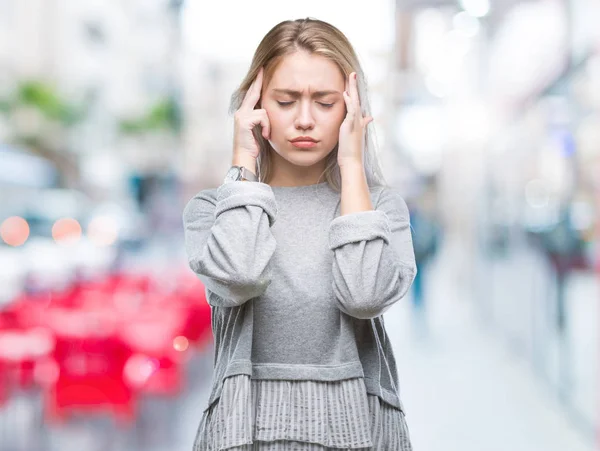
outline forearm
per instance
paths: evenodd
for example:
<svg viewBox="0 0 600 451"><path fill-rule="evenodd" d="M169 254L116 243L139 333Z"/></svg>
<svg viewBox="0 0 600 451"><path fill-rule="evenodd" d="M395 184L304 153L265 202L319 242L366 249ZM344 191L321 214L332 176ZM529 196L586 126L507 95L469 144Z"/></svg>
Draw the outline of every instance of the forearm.
<svg viewBox="0 0 600 451"><path fill-rule="evenodd" d="M394 189L384 189L377 199L373 199L376 209L348 212L333 219L330 224L329 233L329 246L333 252L333 288L340 309L351 316L363 319L372 318L380 315L406 294L416 274L408 208L399 191ZM348 199L352 201L361 196L358 190L347 190ZM351 202L351 209L359 203Z"/></svg>
<svg viewBox="0 0 600 451"><path fill-rule="evenodd" d="M197 274L207 288L223 298L222 306L239 305L249 299L257 296L267 288L271 278L270 260L276 248L276 243L270 229L274 222L277 214L277 204L270 188L267 184L236 181L219 186L216 192L209 191L200 193L190 200L184 209L183 216L185 247L190 268Z"/></svg>
<svg viewBox="0 0 600 451"><path fill-rule="evenodd" d="M370 190L368 185L363 164L358 162L355 164L346 164L340 167L342 183L341 192L341 215L345 215L357 212L373 210L373 206L371 200Z"/></svg>

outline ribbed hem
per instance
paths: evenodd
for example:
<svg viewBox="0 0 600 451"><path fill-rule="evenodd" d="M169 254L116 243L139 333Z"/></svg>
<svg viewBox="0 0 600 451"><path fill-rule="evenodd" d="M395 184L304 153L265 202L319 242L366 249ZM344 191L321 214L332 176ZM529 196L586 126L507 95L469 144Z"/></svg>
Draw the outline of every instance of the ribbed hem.
<svg viewBox="0 0 600 451"><path fill-rule="evenodd" d="M218 403L204 413L194 444L194 451L212 451L221 450L250 451L254 450L273 451L307 450L324 451L329 449L371 451L393 450L398 451L411 451L410 439L403 413L374 395L368 395L362 377L335 382L303 381L253 380L248 375L238 375L225 379L223 393Z"/></svg>
<svg viewBox="0 0 600 451"><path fill-rule="evenodd" d="M223 381L227 378L235 375L244 374L250 376L254 379L289 380L299 380L336 381L364 376L364 372L360 361L346 363L339 365L332 365L312 366L288 364L254 364L250 361L246 360L234 360L229 362L220 380L214 380L213 385L206 410L221 396Z"/></svg>
<svg viewBox="0 0 600 451"><path fill-rule="evenodd" d="M277 214L277 204L272 190L269 184L259 182L235 181L220 185L217 189L217 201L214 214L216 216L229 209L240 207L253 206L257 206L263 209L268 216L270 227L274 224Z"/></svg>
<svg viewBox="0 0 600 451"><path fill-rule="evenodd" d="M252 364L252 379L269 379L302 380L336 381L358 377L363 377L363 369L360 361L339 365L321 365L313 366L293 364Z"/></svg>
<svg viewBox="0 0 600 451"><path fill-rule="evenodd" d="M352 378L363 377L367 393L377 396L385 402L398 409L405 412L404 406L398 394L381 386L377 380L364 376L364 372L360 362L351 362L343 365L325 366L288 365L276 364L257 364L244 360L235 360L230 362L222 378L218 381L213 381L214 386L206 410L220 397L224 380L229 377L242 374L250 376L254 379L273 380L292 380L339 381Z"/></svg>
<svg viewBox="0 0 600 451"><path fill-rule="evenodd" d="M289 364L259 364L244 360L234 360L229 363L223 376L222 380L230 376L238 374L244 374L251 375L253 379L270 379L275 380L279 379L292 380L306 380L335 381L364 376L363 368L360 361L350 362L338 365L319 365Z"/></svg>
<svg viewBox="0 0 600 451"><path fill-rule="evenodd" d="M387 214L379 209L353 213L336 217L330 222L329 231L329 248L331 250L349 243L371 240L377 238L381 238L385 240L386 244L389 243L391 231Z"/></svg>

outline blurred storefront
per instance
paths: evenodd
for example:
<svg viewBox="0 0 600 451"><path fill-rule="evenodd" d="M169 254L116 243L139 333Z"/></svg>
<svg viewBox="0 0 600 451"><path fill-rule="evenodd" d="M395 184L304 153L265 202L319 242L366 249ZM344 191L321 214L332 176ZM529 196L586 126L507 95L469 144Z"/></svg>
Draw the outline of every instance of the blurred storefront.
<svg viewBox="0 0 600 451"><path fill-rule="evenodd" d="M475 292L482 305L482 313L506 339L511 349L529 361L537 375L558 397L575 422L591 436L596 425L597 366L599 315L596 301L600 288L595 271L598 264L598 174L600 151L598 130L599 88L597 73L600 59L600 39L589 18L600 16L600 5L596 2L536 2L514 7L490 47L490 88L503 119L486 152L478 229L481 249L478 287Z"/></svg>
<svg viewBox="0 0 600 451"><path fill-rule="evenodd" d="M394 106L396 119L390 129L397 151L411 166L408 186L412 187L414 208L422 204L422 181L434 179L440 220L447 243L455 242L465 255L456 255L456 277L468 289L465 293L478 307L482 322L502 336L511 350L531 364L532 371L563 404L574 422L592 438L596 420L597 369L599 316L597 303L600 287L594 270L598 267L599 232L600 78L600 34L596 26L600 11L600 2L574 1L468 1L460 2L434 1L421 2L397 0L397 44Z"/></svg>

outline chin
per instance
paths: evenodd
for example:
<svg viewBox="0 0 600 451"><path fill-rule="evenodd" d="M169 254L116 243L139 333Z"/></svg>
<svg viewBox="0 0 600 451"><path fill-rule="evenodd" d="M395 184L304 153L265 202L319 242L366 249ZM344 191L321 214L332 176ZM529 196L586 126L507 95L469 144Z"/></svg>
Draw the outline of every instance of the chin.
<svg viewBox="0 0 600 451"><path fill-rule="evenodd" d="M291 163L300 166L304 166L308 167L318 163L324 159L328 155L321 152L317 151L300 150L295 148L283 154L283 157Z"/></svg>
<svg viewBox="0 0 600 451"><path fill-rule="evenodd" d="M299 166L309 167L321 161L328 156L328 152L324 152L320 149L316 148L310 149L300 149L296 148L291 145L286 145L283 150L275 150L274 146L273 149L280 157L293 164Z"/></svg>

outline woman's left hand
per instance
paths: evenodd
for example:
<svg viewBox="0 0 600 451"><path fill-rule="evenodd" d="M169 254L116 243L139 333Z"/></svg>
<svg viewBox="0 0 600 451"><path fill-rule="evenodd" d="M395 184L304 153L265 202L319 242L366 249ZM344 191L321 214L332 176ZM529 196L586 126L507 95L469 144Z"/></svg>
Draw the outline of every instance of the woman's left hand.
<svg viewBox="0 0 600 451"><path fill-rule="evenodd" d="M364 135L366 126L374 119L370 116L363 117L360 105L356 76L356 72L352 72L349 76L346 85L346 90L343 95L346 105L347 114L340 127L338 153L338 163L340 167L346 164L363 164L363 147Z"/></svg>

